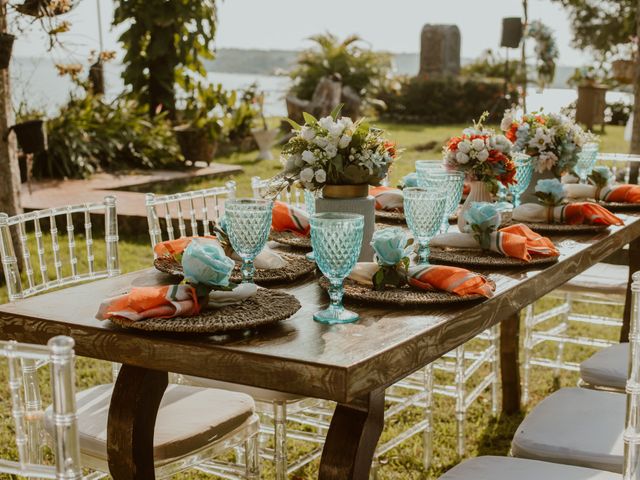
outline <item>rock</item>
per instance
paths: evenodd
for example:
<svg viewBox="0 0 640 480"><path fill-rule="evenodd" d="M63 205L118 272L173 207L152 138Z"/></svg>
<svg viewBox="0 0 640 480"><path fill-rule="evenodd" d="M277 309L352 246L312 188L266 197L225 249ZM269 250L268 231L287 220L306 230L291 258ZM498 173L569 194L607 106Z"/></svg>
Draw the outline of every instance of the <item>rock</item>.
<svg viewBox="0 0 640 480"><path fill-rule="evenodd" d="M361 112L362 100L359 94L350 86L347 86L342 89L341 101L344 105L341 113L343 116L347 116L355 120L361 118Z"/></svg>
<svg viewBox="0 0 640 480"><path fill-rule="evenodd" d="M457 76L460 71L460 48L461 38L459 28L455 25L434 25L428 24L423 27L421 34L420 70L419 75L434 78L450 76Z"/></svg>
<svg viewBox="0 0 640 480"><path fill-rule="evenodd" d="M315 89L309 106L312 114L317 118L321 118L328 115L340 104L342 95L342 84L339 77L332 76L330 77L324 77L320 80Z"/></svg>

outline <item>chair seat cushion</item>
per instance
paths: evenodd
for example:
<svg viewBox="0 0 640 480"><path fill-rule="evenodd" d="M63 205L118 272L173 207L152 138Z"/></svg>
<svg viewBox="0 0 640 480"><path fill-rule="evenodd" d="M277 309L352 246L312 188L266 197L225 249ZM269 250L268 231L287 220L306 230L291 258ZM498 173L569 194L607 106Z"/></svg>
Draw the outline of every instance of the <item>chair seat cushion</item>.
<svg viewBox="0 0 640 480"><path fill-rule="evenodd" d="M629 343L621 343L600 350L588 359L580 364L580 374L582 379L590 385L624 390L626 383L628 373Z"/></svg>
<svg viewBox="0 0 640 480"><path fill-rule="evenodd" d="M270 403L275 401L286 402L295 402L305 399L306 397L283 392L227 382L185 375L183 378L187 383L201 387L227 390L244 393L250 396L260 402Z"/></svg>
<svg viewBox="0 0 640 480"><path fill-rule="evenodd" d="M620 476L609 472L605 472L592 469L516 458L489 456L484 456L471 459L458 465L439 478L441 480L578 480L620 480Z"/></svg>
<svg viewBox="0 0 640 480"><path fill-rule="evenodd" d="M178 385L169 385L162 399L156 422L154 437L154 460L158 462L183 456L202 448L221 438L241 425L253 415L254 403L250 396L240 393ZM77 394L77 408L81 453L106 461L107 457L106 439L107 435L107 420L113 385L109 384L90 388ZM48 431L53 431L52 411L50 406L46 415L45 425Z"/></svg>
<svg viewBox="0 0 640 480"><path fill-rule="evenodd" d="M623 438L626 398L625 394L577 388L565 388L554 393L538 404L527 416L518 428L512 442L512 451L514 456L518 457L579 466L621 473L623 461Z"/></svg>
<svg viewBox="0 0 640 480"><path fill-rule="evenodd" d="M598 263L575 277L564 285L561 289L572 291L583 291L587 293L614 294L621 295L625 295L628 281L629 270L627 266L603 263Z"/></svg>

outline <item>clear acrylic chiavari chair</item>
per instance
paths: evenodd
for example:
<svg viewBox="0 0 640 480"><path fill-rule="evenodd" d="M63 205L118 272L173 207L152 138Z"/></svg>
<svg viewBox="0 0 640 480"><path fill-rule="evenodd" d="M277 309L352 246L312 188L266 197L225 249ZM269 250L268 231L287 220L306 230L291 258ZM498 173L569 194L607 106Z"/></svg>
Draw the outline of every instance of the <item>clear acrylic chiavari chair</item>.
<svg viewBox="0 0 640 480"><path fill-rule="evenodd" d="M622 318L629 272L625 262L620 262L625 264L605 263L597 264L545 297L544 301L530 305L525 309L523 363L523 380L522 399L524 404L529 401L532 367L553 368L556 378L562 370L580 372L581 363L566 361L565 349L567 345L575 345L586 348L597 355L582 368L592 369L597 378L598 351L613 347L626 358L626 354L617 344L618 332L622 324ZM640 164L640 155L613 153L599 153L597 159L597 164L609 167L618 183L629 183L632 164ZM595 376L587 374L583 386L621 390L624 383L624 368L621 368L619 378L613 384L602 379L603 384L594 384ZM575 324L586 326L589 333L578 336L572 335L570 329ZM544 346L555 346L555 355L550 356ZM602 361L609 360L609 354L602 353ZM616 310L616 315L605 313L612 308ZM611 334L606 336L608 328ZM545 304L552 305L545 309Z"/></svg>
<svg viewBox="0 0 640 480"><path fill-rule="evenodd" d="M188 376L175 376L174 380L179 383L246 393L254 398L258 413L262 416L260 451L262 456L274 462L277 480L285 480L291 473L309 463L320 456L325 434L330 422L319 408L317 400L279 392ZM150 238L152 247L164 240L188 236L208 235L213 234L213 225L224 215L224 198L234 198L236 190L235 182L228 182L226 186L162 196L147 194L147 208ZM293 439L317 446L290 463L287 454L287 439ZM288 428L288 423L294 422L303 426L298 431ZM206 463L197 467L204 471L209 471ZM272 448L266 444L270 438L273 444ZM251 183L256 193L256 184Z"/></svg>

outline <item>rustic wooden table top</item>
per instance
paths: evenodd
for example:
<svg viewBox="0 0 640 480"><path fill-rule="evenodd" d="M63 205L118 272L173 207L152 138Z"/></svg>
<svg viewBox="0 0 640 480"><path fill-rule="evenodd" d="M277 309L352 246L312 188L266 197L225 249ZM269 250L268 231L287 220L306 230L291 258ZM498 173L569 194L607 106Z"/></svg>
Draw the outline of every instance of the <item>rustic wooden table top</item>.
<svg viewBox="0 0 640 480"><path fill-rule="evenodd" d="M284 286L282 289L297 296L303 306L295 316L274 327L251 334L246 333L226 336L152 334L120 328L108 322L101 322L93 318L102 299L132 286L156 284L164 278L151 269L61 290L0 306L0 338L43 344L52 336L62 334L73 336L76 342L76 352L80 355L153 369L201 376L347 403L371 391L390 385L471 338L492 325L503 320L640 236L640 216L620 215L626 225L595 235L577 235L570 237L552 237L561 251L559 262L541 269L493 271L487 275L497 284L496 295L490 300L442 307L411 309L352 304L351 308L359 312L362 318L358 323L338 326L321 325L312 320L312 314L327 303L327 298L315 281L309 280Z"/></svg>

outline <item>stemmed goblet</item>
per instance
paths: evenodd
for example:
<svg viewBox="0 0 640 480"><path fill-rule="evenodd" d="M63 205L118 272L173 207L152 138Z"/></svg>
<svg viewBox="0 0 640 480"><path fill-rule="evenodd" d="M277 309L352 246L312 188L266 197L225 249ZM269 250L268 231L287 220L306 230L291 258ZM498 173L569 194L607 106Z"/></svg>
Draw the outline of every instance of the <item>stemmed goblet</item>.
<svg viewBox="0 0 640 480"><path fill-rule="evenodd" d="M355 266L360 253L364 227L364 216L357 214L327 212L312 215L310 219L311 227L311 240L317 266L330 283L329 291L330 303L327 309L317 312L313 316L315 321L328 324L356 322L360 315L344 308L342 303L343 291L343 282Z"/></svg>
<svg viewBox="0 0 640 480"><path fill-rule="evenodd" d="M446 203L440 230L444 234L449 228L449 219L456 211L460 203L463 193L465 176L463 172L457 171L450 171L442 169L430 169L427 171L423 171L423 175L418 179L418 186L427 189L437 190L444 194L446 198Z"/></svg>
<svg viewBox="0 0 640 480"><path fill-rule="evenodd" d="M442 219L445 211L447 199L447 194L440 190L419 187L407 188L404 191L404 210L407 224L418 244L418 264L428 264L430 251L429 246L429 242L438 231L442 224Z"/></svg>
<svg viewBox="0 0 640 480"><path fill-rule="evenodd" d="M262 251L266 244L271 226L273 201L264 199L232 199L225 202L225 215L230 243L234 250L242 260L242 283L252 283L255 272L254 261L255 257Z"/></svg>
<svg viewBox="0 0 640 480"><path fill-rule="evenodd" d="M310 191L304 188L304 202L306 211L309 216L314 215L316 210L315 208L316 196ZM315 261L315 258L313 250L306 254L306 259L310 261Z"/></svg>
<svg viewBox="0 0 640 480"><path fill-rule="evenodd" d="M515 208L520 205L520 197L528 188L533 176L534 168L534 163L532 158L528 155L521 153L516 153L513 158L516 168L516 172L515 176L516 184L509 185L508 189L512 196L513 207Z"/></svg>
<svg viewBox="0 0 640 480"><path fill-rule="evenodd" d="M590 174L596 162L599 149L598 143L593 142L587 143L583 146L581 151L578 155L578 159L574 169L577 174L578 174L581 184L586 184L588 175Z"/></svg>

